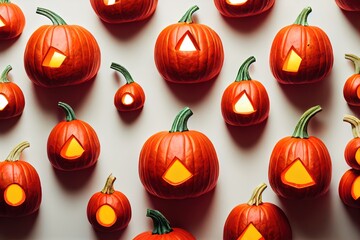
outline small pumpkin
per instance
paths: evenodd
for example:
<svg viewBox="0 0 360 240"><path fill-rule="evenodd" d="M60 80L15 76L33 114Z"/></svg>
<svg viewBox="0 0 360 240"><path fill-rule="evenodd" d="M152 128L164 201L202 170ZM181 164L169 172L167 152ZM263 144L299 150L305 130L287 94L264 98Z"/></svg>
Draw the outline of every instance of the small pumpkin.
<svg viewBox="0 0 360 240"><path fill-rule="evenodd" d="M360 121L357 117L350 115L345 115L343 119L343 121L347 122L351 124L353 136L354 138L349 141L345 147L344 156L347 163L350 167L355 169L360 170Z"/></svg>
<svg viewBox="0 0 360 240"><path fill-rule="evenodd" d="M330 155L324 143L319 138L308 135L307 128L309 121L314 115L322 110L321 106L317 105L304 112L296 126L292 136L286 137L277 142L270 157L268 175L270 184L275 193L279 196L289 199L296 199L315 198L324 194L328 191L330 184L332 172L332 165Z"/></svg>
<svg viewBox="0 0 360 240"><path fill-rule="evenodd" d="M339 8L346 11L360 11L360 2L357 0L335 0L335 1Z"/></svg>
<svg viewBox="0 0 360 240"><path fill-rule="evenodd" d="M116 179L111 173L106 182L104 187L101 191L94 194L92 196L89 200L87 207L87 216L88 220L95 230L106 232L120 231L127 227L131 219L132 212L130 203L128 199L124 194L120 192L115 190L113 185Z"/></svg>
<svg viewBox="0 0 360 240"><path fill-rule="evenodd" d="M117 110L121 112L132 111L142 109L144 105L145 99L145 94L142 88L139 84L135 82L130 74L127 69L122 66L114 62L111 64L111 68L121 73L125 78L126 84L119 88L115 94L114 99L114 104Z"/></svg>
<svg viewBox="0 0 360 240"><path fill-rule="evenodd" d="M53 167L60 170L69 171L78 170L88 168L96 164L100 153L100 143L97 135L94 129L87 123L76 118L74 111L68 104L59 101L58 106L63 109L66 115L66 120L59 123L52 129L49 135L47 143L47 153L49 160Z"/></svg>
<svg viewBox="0 0 360 240"><path fill-rule="evenodd" d="M271 47L269 60L272 73L279 83L284 84L304 84L318 82L325 78L332 68L334 59L332 46L330 40L325 32L319 27L309 25L307 20L308 16L312 10L311 7L306 7L298 16L294 24L282 28L275 36Z"/></svg>
<svg viewBox="0 0 360 240"><path fill-rule="evenodd" d="M170 131L161 131L151 136L144 144L140 152L138 169L141 182L147 191L151 194L160 198L169 199L180 199L197 197L211 191L216 185L219 174L219 165L217 155L214 147L209 138L200 132L188 129L187 122L191 115L193 114L190 108L186 107L177 114Z"/></svg>
<svg viewBox="0 0 360 240"><path fill-rule="evenodd" d="M226 220L223 231L223 240L236 240L259 239L284 240L292 240L292 231L291 226L284 212L279 207L274 204L262 201L262 192L266 189L267 185L263 183L256 187L250 199L247 203L240 204L233 208L229 214Z"/></svg>
<svg viewBox="0 0 360 240"><path fill-rule="evenodd" d="M340 198L344 204L350 207L355 208L360 208L360 171L355 169L348 169L342 177L339 183L338 193L339 193Z"/></svg>
<svg viewBox="0 0 360 240"><path fill-rule="evenodd" d="M212 29L206 25L193 22L192 14L200 8L195 5L188 10L178 23L169 25L161 31L155 43L154 56L156 66L159 72L164 79L170 82L179 83L198 83L208 81L214 78L220 73L224 59L224 52L222 42L218 34Z"/></svg>
<svg viewBox="0 0 360 240"><path fill-rule="evenodd" d="M0 79L0 119L7 119L19 116L22 114L25 106L25 99L24 95L22 91L18 85L14 83L9 81L8 77L8 73L12 70L12 66L8 65L1 74Z"/></svg>
<svg viewBox="0 0 360 240"><path fill-rule="evenodd" d="M258 15L269 10L274 4L276 0L265 0L261 1L253 0L214 0L215 5L220 14L226 17L234 18L245 17L249 17L253 16Z"/></svg>
<svg viewBox="0 0 360 240"><path fill-rule="evenodd" d="M24 149L30 146L29 142L25 141L18 144L10 153L6 159L0 163L0 217L19 217L29 215L35 213L40 207L42 196L42 190L39 176L35 168L29 163L21 159L21 155Z"/></svg>
<svg viewBox="0 0 360 240"><path fill-rule="evenodd" d="M19 6L13 3L9 0L0 0L0 39L3 40L12 39L18 37L22 33L26 23L26 20L23 12Z"/></svg>
<svg viewBox="0 0 360 240"><path fill-rule="evenodd" d="M352 61L354 63L355 67L355 73L348 77L344 85L343 90L343 94L344 98L349 105L354 106L360 106L360 58L357 56L353 54L345 54L345 58Z"/></svg>
<svg viewBox="0 0 360 240"><path fill-rule="evenodd" d="M91 5L93 9L100 19L105 22L112 24L115 24L131 22L135 22L147 19L155 12L157 6L158 0L134 0L130 2L126 1L116 0L90 0Z"/></svg>
<svg viewBox="0 0 360 240"><path fill-rule="evenodd" d="M181 240L194 240L196 239L192 234L185 230L181 228L173 228L171 227L169 222L162 213L157 210L149 209L148 208L146 216L151 218L154 226L152 231L148 231L141 233L133 238L133 240L176 240L174 239Z"/></svg>
<svg viewBox="0 0 360 240"><path fill-rule="evenodd" d="M249 74L249 68L252 63L256 61L255 57L251 56L242 64L238 72L235 82L228 86L223 93L221 101L221 109L223 118L227 124L235 126L248 126L258 124L267 119L270 111L270 101L266 89L259 81L252 79Z"/></svg>
<svg viewBox="0 0 360 240"><path fill-rule="evenodd" d="M27 75L33 83L40 86L49 88L56 87L69 86L84 83L94 78L99 70L101 59L100 49L96 40L90 32L81 26L75 25L69 25L57 14L47 9L41 8L37 8L36 13L45 16L51 20L54 25L44 25L38 28L30 37L26 45L24 56L24 64Z"/></svg>

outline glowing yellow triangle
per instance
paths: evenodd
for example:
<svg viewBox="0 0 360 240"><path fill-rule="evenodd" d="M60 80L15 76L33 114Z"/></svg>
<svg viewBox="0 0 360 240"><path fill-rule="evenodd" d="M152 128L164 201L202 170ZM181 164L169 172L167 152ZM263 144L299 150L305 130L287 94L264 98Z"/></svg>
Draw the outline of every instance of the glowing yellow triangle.
<svg viewBox="0 0 360 240"><path fill-rule="evenodd" d="M166 171L163 176L163 179L170 184L175 186L178 185L179 185L185 182L193 176L193 174L183 165L179 159L175 158L175 160L171 163L169 167Z"/></svg>
<svg viewBox="0 0 360 240"><path fill-rule="evenodd" d="M122 103L125 105L130 105L134 102L134 98L129 94L127 93L123 95L122 98Z"/></svg>
<svg viewBox="0 0 360 240"><path fill-rule="evenodd" d="M288 72L298 72L300 65L302 61L302 58L292 49L287 56L287 57L284 63L283 68L282 70Z"/></svg>
<svg viewBox="0 0 360 240"><path fill-rule="evenodd" d="M3 18L0 16L0 27L2 27L6 26L6 24Z"/></svg>
<svg viewBox="0 0 360 240"><path fill-rule="evenodd" d="M355 200L359 199L360 195L360 177L357 177L353 183L351 189L351 194L354 200Z"/></svg>
<svg viewBox="0 0 360 240"><path fill-rule="evenodd" d="M64 145L61 151L61 155L63 158L70 159L74 159L80 157L84 152L85 151L78 141L73 135Z"/></svg>
<svg viewBox="0 0 360 240"><path fill-rule="evenodd" d="M45 57L42 65L46 67L57 68L59 68L65 60L66 59L66 55L65 55L60 51L52 47L51 47L47 53Z"/></svg>
<svg viewBox="0 0 360 240"><path fill-rule="evenodd" d="M187 33L183 40L180 46L179 51L195 51L197 50L194 44L190 38L188 34Z"/></svg>
<svg viewBox="0 0 360 240"><path fill-rule="evenodd" d="M255 112L255 110L253 106L246 93L247 92L244 92L235 104L234 107L234 111L239 114L250 114L254 112Z"/></svg>
<svg viewBox="0 0 360 240"><path fill-rule="evenodd" d="M287 185L297 188L303 188L311 186L315 184L314 180L313 179L303 164L299 159L296 159L292 164L287 167L281 175L282 182Z"/></svg>
<svg viewBox="0 0 360 240"><path fill-rule="evenodd" d="M4 110L5 108L8 104L9 103L6 97L2 94L0 94L0 111Z"/></svg>
<svg viewBox="0 0 360 240"><path fill-rule="evenodd" d="M255 227L252 223L250 223L237 240L265 240L265 239L261 234Z"/></svg>

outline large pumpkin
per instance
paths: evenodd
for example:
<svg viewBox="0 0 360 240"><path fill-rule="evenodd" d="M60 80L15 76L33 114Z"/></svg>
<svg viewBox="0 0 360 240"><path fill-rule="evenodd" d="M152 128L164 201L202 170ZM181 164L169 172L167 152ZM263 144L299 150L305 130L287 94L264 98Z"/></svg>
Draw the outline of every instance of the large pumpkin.
<svg viewBox="0 0 360 240"><path fill-rule="evenodd" d="M197 197L211 191L216 185L219 173L219 165L217 155L214 147L211 141L203 133L196 131L187 129L187 122L192 112L187 106L179 112L174 121L170 131L161 131L151 136L144 144L141 150L139 158L139 167L138 167L140 179L146 190L151 194L164 199L180 199Z"/></svg>
<svg viewBox="0 0 360 240"><path fill-rule="evenodd" d="M311 7L304 8L297 18L294 24L284 27L276 34L271 47L269 60L272 73L279 83L286 84L301 84L317 82L325 78L332 68L334 59L332 45L326 33L319 27L309 25L307 21L307 17L312 10Z"/></svg>
<svg viewBox="0 0 360 240"><path fill-rule="evenodd" d="M351 124L353 136L354 138L349 141L345 147L344 156L347 163L350 167L355 169L360 170L360 121L357 117L350 115L345 115L343 119L344 121L349 123Z"/></svg>
<svg viewBox="0 0 360 240"><path fill-rule="evenodd" d="M154 53L155 64L159 72L164 79L170 82L179 83L195 83L204 82L213 79L220 73L224 59L224 53L222 43L220 37L214 30L207 26L202 24L194 23L192 19L192 14L200 8L197 6L192 6L178 22L178 23L170 25L161 31L156 41Z"/></svg>
<svg viewBox="0 0 360 240"><path fill-rule="evenodd" d="M356 208L360 208L360 171L358 170L352 169L348 169L342 177L339 183L338 193L340 198L344 204L350 207Z"/></svg>
<svg viewBox="0 0 360 240"><path fill-rule="evenodd" d="M258 186L254 191L252 196L248 202L239 205L232 209L226 220L223 231L223 240L245 240L254 239L263 240L267 239L274 240L292 240L292 230L289 222L284 212L277 206L271 203L265 202L262 201L262 193L265 189L268 186L264 183Z"/></svg>
<svg viewBox="0 0 360 240"><path fill-rule="evenodd" d="M35 168L30 164L20 159L23 150L31 145L25 141L17 145L9 154L5 161L0 162L0 217L18 217L31 214L37 211L40 206L42 198L42 192L40 178Z"/></svg>
<svg viewBox="0 0 360 240"><path fill-rule="evenodd" d="M38 8L36 13L46 16L52 21L53 25L44 25L37 29L30 37L25 48L24 59L24 64L27 75L34 84L44 87L54 87L67 86L84 83L94 78L99 70L101 59L100 50L96 40L90 32L81 26L75 25L67 25L63 19L55 13L47 9L42 8Z"/></svg>
<svg viewBox="0 0 360 240"><path fill-rule="evenodd" d="M20 8L9 0L0 0L0 40L11 39L18 37L23 31L26 22L24 14Z"/></svg>
<svg viewBox="0 0 360 240"><path fill-rule="evenodd" d="M258 124L262 122L268 118L270 107L269 97L265 88L259 81L251 79L249 72L249 66L256 61L255 57L251 56L242 64L238 72L235 82L228 86L223 93L221 101L221 109L223 118L227 124L235 126L246 126Z"/></svg>
<svg viewBox="0 0 360 240"><path fill-rule="evenodd" d="M48 137L47 146L47 154L50 162L54 168L66 171L78 170L88 168L96 164L100 153L100 143L97 135L94 129L87 123L81 120L77 119L73 110L68 104L59 101L58 106L63 109L66 115L66 120L59 123L52 129Z"/></svg>
<svg viewBox="0 0 360 240"><path fill-rule="evenodd" d="M270 184L275 193L283 198L294 199L314 198L323 195L328 191L330 184L332 172L332 168L331 157L324 143L319 138L308 135L307 128L309 120L317 113L322 110L320 106L314 106L306 111L301 117L296 127L292 136L286 137L277 142L273 150L270 158L268 174Z"/></svg>
<svg viewBox="0 0 360 240"><path fill-rule="evenodd" d="M355 72L349 77L347 79L344 85L343 90L343 94L344 98L349 105L354 106L360 106L360 58L357 56L353 54L345 54L345 58L352 61L354 63L355 67Z"/></svg>
<svg viewBox="0 0 360 240"><path fill-rule="evenodd" d="M276 0L264 0L260 1L256 0L214 0L215 5L218 10L223 16L232 18L243 17L248 17L257 15L262 13L268 10L274 5L275 1Z"/></svg>
<svg viewBox="0 0 360 240"><path fill-rule="evenodd" d="M360 2L357 0L335 0L335 1L339 8L346 11L360 11Z"/></svg>

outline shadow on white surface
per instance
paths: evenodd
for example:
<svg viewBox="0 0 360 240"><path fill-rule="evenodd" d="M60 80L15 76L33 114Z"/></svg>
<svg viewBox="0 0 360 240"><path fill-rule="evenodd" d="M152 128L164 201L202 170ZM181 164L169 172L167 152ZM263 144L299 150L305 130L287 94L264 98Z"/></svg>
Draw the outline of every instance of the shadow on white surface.
<svg viewBox="0 0 360 240"><path fill-rule="evenodd" d="M39 210L32 214L27 216L14 218L6 218L0 217L0 239L23 239L29 236L36 223L39 213L40 210L41 212L41 207Z"/></svg>

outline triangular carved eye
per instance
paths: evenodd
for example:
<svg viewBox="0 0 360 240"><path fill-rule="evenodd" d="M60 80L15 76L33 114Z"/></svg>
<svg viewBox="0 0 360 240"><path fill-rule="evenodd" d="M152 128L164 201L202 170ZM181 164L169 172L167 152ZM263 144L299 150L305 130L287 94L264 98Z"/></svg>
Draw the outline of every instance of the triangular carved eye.
<svg viewBox="0 0 360 240"><path fill-rule="evenodd" d="M132 95L128 93L126 93L122 96L121 101L124 105L131 105L134 101L134 99Z"/></svg>
<svg viewBox="0 0 360 240"><path fill-rule="evenodd" d="M226 2L230 5L241 5L247 2L249 0L226 0Z"/></svg>
<svg viewBox="0 0 360 240"><path fill-rule="evenodd" d="M302 61L302 59L296 51L292 48L289 52L283 65L283 66L282 70L288 72L298 72Z"/></svg>
<svg viewBox="0 0 360 240"><path fill-rule="evenodd" d="M192 51L199 51L200 49L195 39L192 34L188 31L187 31L179 41L175 49L179 51L183 51L187 52Z"/></svg>
<svg viewBox="0 0 360 240"><path fill-rule="evenodd" d="M46 67L55 68L59 68L65 60L66 59L66 55L59 50L53 47L50 47L43 61L42 65Z"/></svg>
<svg viewBox="0 0 360 240"><path fill-rule="evenodd" d="M351 194L354 200L358 200L360 196L360 177L357 177L353 183L351 189Z"/></svg>
<svg viewBox="0 0 360 240"><path fill-rule="evenodd" d="M297 159L285 169L281 175L282 182L287 185L297 188L303 188L315 185L315 182L304 165L300 159Z"/></svg>
<svg viewBox="0 0 360 240"><path fill-rule="evenodd" d="M185 182L191 178L192 178L193 175L184 165L178 158L175 158L166 171L163 175L162 177L165 181L174 186L179 185Z"/></svg>
<svg viewBox="0 0 360 240"><path fill-rule="evenodd" d="M108 5L113 5L121 1L119 0L104 0L104 4L110 6Z"/></svg>
<svg viewBox="0 0 360 240"><path fill-rule="evenodd" d="M84 149L76 138L72 135L66 142L62 148L60 154L63 158L71 160L71 159L75 159L79 157L83 154L85 150Z"/></svg>
<svg viewBox="0 0 360 240"><path fill-rule="evenodd" d="M1 15L0 17L0 28L6 26L7 24L5 20Z"/></svg>
<svg viewBox="0 0 360 240"><path fill-rule="evenodd" d="M245 115L250 114L256 111L253 106L246 92L247 91L243 91L240 96L236 101L233 107L234 112L238 114L243 114Z"/></svg>
<svg viewBox="0 0 360 240"><path fill-rule="evenodd" d="M9 103L7 98L2 94L0 94L0 111L4 110L8 104Z"/></svg>
<svg viewBox="0 0 360 240"><path fill-rule="evenodd" d="M252 223L250 223L237 240L265 240L265 239Z"/></svg>

